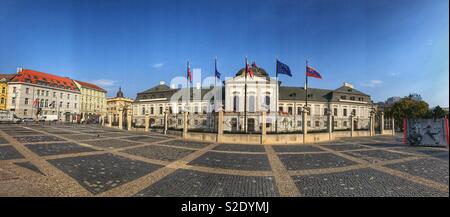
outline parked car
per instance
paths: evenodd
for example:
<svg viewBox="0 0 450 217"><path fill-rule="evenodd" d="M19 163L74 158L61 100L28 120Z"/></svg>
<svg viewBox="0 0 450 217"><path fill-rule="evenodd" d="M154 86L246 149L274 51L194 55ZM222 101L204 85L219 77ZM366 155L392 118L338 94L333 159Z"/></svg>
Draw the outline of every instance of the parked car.
<svg viewBox="0 0 450 217"><path fill-rule="evenodd" d="M50 122L54 122L58 120L58 115L44 115L40 117L39 121Z"/></svg>

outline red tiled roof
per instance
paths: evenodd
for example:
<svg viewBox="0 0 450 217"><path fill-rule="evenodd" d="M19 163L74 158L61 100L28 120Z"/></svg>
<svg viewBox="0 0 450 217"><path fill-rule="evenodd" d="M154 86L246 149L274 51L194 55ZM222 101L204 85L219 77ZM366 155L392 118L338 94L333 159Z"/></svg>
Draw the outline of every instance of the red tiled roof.
<svg viewBox="0 0 450 217"><path fill-rule="evenodd" d="M74 80L82 86L85 87L97 90L100 91L105 92L107 91L102 88L94 84L89 83L77 80Z"/></svg>
<svg viewBox="0 0 450 217"><path fill-rule="evenodd" d="M14 82L20 82L44 85L56 88L64 89L68 90L69 89L75 91L79 91L78 89L71 79L66 77L62 77L51 74L36 71L27 69L24 69L18 73L11 81Z"/></svg>

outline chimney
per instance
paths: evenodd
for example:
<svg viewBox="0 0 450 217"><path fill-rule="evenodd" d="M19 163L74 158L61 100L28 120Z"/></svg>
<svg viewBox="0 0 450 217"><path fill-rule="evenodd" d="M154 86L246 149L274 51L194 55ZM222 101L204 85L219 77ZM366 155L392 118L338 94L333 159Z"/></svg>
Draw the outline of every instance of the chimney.
<svg viewBox="0 0 450 217"><path fill-rule="evenodd" d="M171 84L171 89L175 89L175 84Z"/></svg>
<svg viewBox="0 0 450 217"><path fill-rule="evenodd" d="M21 67L17 67L17 71L16 71L18 75L23 69Z"/></svg>
<svg viewBox="0 0 450 217"><path fill-rule="evenodd" d="M344 81L343 86L348 87L353 89L353 85L351 83L345 82Z"/></svg>
<svg viewBox="0 0 450 217"><path fill-rule="evenodd" d="M158 83L161 85L165 85L165 81L162 80Z"/></svg>

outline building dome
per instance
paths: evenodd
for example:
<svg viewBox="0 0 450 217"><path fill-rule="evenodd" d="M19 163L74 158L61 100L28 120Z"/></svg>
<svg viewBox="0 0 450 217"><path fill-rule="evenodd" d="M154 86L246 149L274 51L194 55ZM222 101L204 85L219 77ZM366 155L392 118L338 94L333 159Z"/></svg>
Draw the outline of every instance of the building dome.
<svg viewBox="0 0 450 217"><path fill-rule="evenodd" d="M121 87L119 87L119 89L117 93L116 92L116 97L119 98L123 98L124 96L123 92L121 91Z"/></svg>
<svg viewBox="0 0 450 217"><path fill-rule="evenodd" d="M251 66L253 74L255 75L253 76L264 77L269 77L269 75L263 68L255 67ZM240 69L236 74L236 76L245 75L245 66L244 68Z"/></svg>

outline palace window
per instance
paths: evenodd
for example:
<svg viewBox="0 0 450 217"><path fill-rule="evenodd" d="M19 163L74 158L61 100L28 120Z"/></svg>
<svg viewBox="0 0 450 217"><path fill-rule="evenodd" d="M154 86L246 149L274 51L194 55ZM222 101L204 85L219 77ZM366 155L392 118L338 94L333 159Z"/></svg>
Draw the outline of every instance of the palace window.
<svg viewBox="0 0 450 217"><path fill-rule="evenodd" d="M343 116L347 116L347 109L345 107L343 110Z"/></svg>
<svg viewBox="0 0 450 217"><path fill-rule="evenodd" d="M233 112L238 112L239 110L239 96L234 96L233 99Z"/></svg>
<svg viewBox="0 0 450 217"><path fill-rule="evenodd" d="M163 107L161 105L159 108L159 114L163 114Z"/></svg>
<svg viewBox="0 0 450 217"><path fill-rule="evenodd" d="M151 107L150 110L150 114L153 115L154 113L154 107Z"/></svg>
<svg viewBox="0 0 450 217"><path fill-rule="evenodd" d="M4 86L2 89L2 90L3 95L6 91L6 88Z"/></svg>
<svg viewBox="0 0 450 217"><path fill-rule="evenodd" d="M28 94L29 94L29 88L26 88L25 93Z"/></svg>
<svg viewBox="0 0 450 217"><path fill-rule="evenodd" d="M320 127L320 122L319 121L315 121L315 127Z"/></svg>
<svg viewBox="0 0 450 217"><path fill-rule="evenodd" d="M288 114L291 115L293 114L293 108L292 107L288 107Z"/></svg>
<svg viewBox="0 0 450 217"><path fill-rule="evenodd" d="M353 95L351 98L350 96L350 100L353 100L354 102L355 98Z"/></svg>
<svg viewBox="0 0 450 217"><path fill-rule="evenodd" d="M255 112L255 98L254 96L250 96L249 99L249 112Z"/></svg>
<svg viewBox="0 0 450 217"><path fill-rule="evenodd" d="M142 115L145 115L145 107L143 105L142 110Z"/></svg>
<svg viewBox="0 0 450 217"><path fill-rule="evenodd" d="M307 127L311 127L311 121L307 121Z"/></svg>
<svg viewBox="0 0 450 217"><path fill-rule="evenodd" d="M339 109L335 108L333 110L333 115L336 116L338 115L338 110Z"/></svg>
<svg viewBox="0 0 450 217"><path fill-rule="evenodd" d="M24 116L27 116L28 114L28 110L26 109L24 109Z"/></svg>
<svg viewBox="0 0 450 217"><path fill-rule="evenodd" d="M4 104L4 98L1 98L0 100L0 104Z"/></svg>
<svg viewBox="0 0 450 217"><path fill-rule="evenodd" d="M279 112L283 112L283 106L279 106Z"/></svg>

